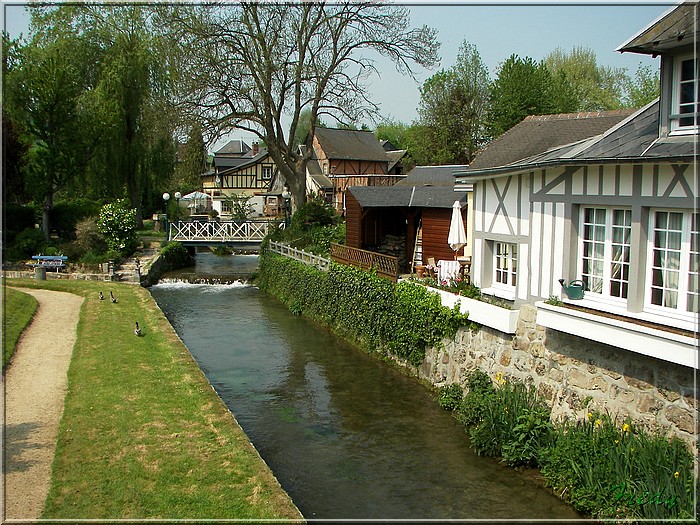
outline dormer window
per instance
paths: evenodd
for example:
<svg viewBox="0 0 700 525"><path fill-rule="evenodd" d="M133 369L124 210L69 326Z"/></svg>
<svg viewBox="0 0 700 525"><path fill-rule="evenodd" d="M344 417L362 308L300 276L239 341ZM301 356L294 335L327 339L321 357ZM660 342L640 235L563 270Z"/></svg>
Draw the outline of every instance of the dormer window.
<svg viewBox="0 0 700 525"><path fill-rule="evenodd" d="M681 57L674 61L673 92L671 122L671 131L678 133L697 133L698 129L698 58L691 56Z"/></svg>

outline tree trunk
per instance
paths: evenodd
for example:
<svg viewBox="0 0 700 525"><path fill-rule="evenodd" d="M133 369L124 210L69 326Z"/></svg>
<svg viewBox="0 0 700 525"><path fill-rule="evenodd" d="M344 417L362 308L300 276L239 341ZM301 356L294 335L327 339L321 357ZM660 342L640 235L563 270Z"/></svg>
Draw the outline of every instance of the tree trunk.
<svg viewBox="0 0 700 525"><path fill-rule="evenodd" d="M45 200L42 212L42 231L46 240L49 241L50 239L50 212L53 207L53 190L49 189L45 196Z"/></svg>

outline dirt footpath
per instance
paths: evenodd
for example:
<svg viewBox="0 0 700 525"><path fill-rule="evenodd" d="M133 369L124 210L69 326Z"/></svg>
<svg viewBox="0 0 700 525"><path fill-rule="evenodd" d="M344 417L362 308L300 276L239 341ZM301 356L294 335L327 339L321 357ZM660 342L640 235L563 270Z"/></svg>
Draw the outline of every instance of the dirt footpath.
<svg viewBox="0 0 700 525"><path fill-rule="evenodd" d="M67 387L67 372L76 338L76 331L83 298L69 293L44 290L20 289L36 298L39 304L34 318L21 337L13 359L6 372L3 384L4 413L3 520L35 520L40 518L50 485L51 465L55 451L58 426L62 414Z"/></svg>

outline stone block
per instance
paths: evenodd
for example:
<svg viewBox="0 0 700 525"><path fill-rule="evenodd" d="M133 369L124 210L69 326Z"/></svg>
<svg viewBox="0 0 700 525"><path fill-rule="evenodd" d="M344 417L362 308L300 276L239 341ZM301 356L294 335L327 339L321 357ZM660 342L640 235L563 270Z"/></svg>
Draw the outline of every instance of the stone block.
<svg viewBox="0 0 700 525"><path fill-rule="evenodd" d="M620 373L606 369L601 369L601 372L615 380L621 379L622 375Z"/></svg>
<svg viewBox="0 0 700 525"><path fill-rule="evenodd" d="M535 371L539 377L544 376L546 372L546 367L544 364L540 363L535 366Z"/></svg>
<svg viewBox="0 0 700 525"><path fill-rule="evenodd" d="M645 393L640 393L637 397L637 408L641 414L654 414L658 413L663 406L661 400L652 395Z"/></svg>
<svg viewBox="0 0 700 525"><path fill-rule="evenodd" d="M602 376L594 376L590 381L588 388L590 390L598 390L602 392L607 392L609 388L609 385Z"/></svg>
<svg viewBox="0 0 700 525"><path fill-rule="evenodd" d="M586 373L583 372L578 369L570 369L567 375L567 381L569 385L577 387L583 389L588 389L589 377Z"/></svg>
<svg viewBox="0 0 700 525"><path fill-rule="evenodd" d="M519 317L519 321L525 324L534 324L536 320L537 309L533 306L529 305L522 305L520 308Z"/></svg>
<svg viewBox="0 0 700 525"><path fill-rule="evenodd" d="M610 387L610 397L617 402L625 405L630 404L634 402L636 396L634 392L627 389L621 388L615 384Z"/></svg>
<svg viewBox="0 0 700 525"><path fill-rule="evenodd" d="M692 434L698 434L698 429L692 411L673 405L666 408L664 412L666 419L672 423L682 431Z"/></svg>
<svg viewBox="0 0 700 525"><path fill-rule="evenodd" d="M535 341L530 344L529 349L531 355L535 357L540 358L544 357L545 353L545 348L542 342Z"/></svg>
<svg viewBox="0 0 700 525"><path fill-rule="evenodd" d="M501 353L498 361L501 366L507 367L510 365L512 358L512 353L510 349L506 348L501 352Z"/></svg>
<svg viewBox="0 0 700 525"><path fill-rule="evenodd" d="M512 349L526 351L531 343L528 338L524 336L517 336L513 338Z"/></svg>
<svg viewBox="0 0 700 525"><path fill-rule="evenodd" d="M549 373L548 375L550 379L556 382L560 382L564 379L564 374L560 369L556 368L550 368Z"/></svg>

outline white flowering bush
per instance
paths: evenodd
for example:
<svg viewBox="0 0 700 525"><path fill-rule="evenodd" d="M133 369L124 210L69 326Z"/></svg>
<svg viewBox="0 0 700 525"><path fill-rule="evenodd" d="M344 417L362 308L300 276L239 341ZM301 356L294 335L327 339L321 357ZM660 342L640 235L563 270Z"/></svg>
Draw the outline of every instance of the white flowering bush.
<svg viewBox="0 0 700 525"><path fill-rule="evenodd" d="M135 251L137 247L138 239L136 233L136 209L130 208L127 199L120 199L108 204L104 205L101 210L97 221L98 229L104 236L109 248L123 256L129 255Z"/></svg>

